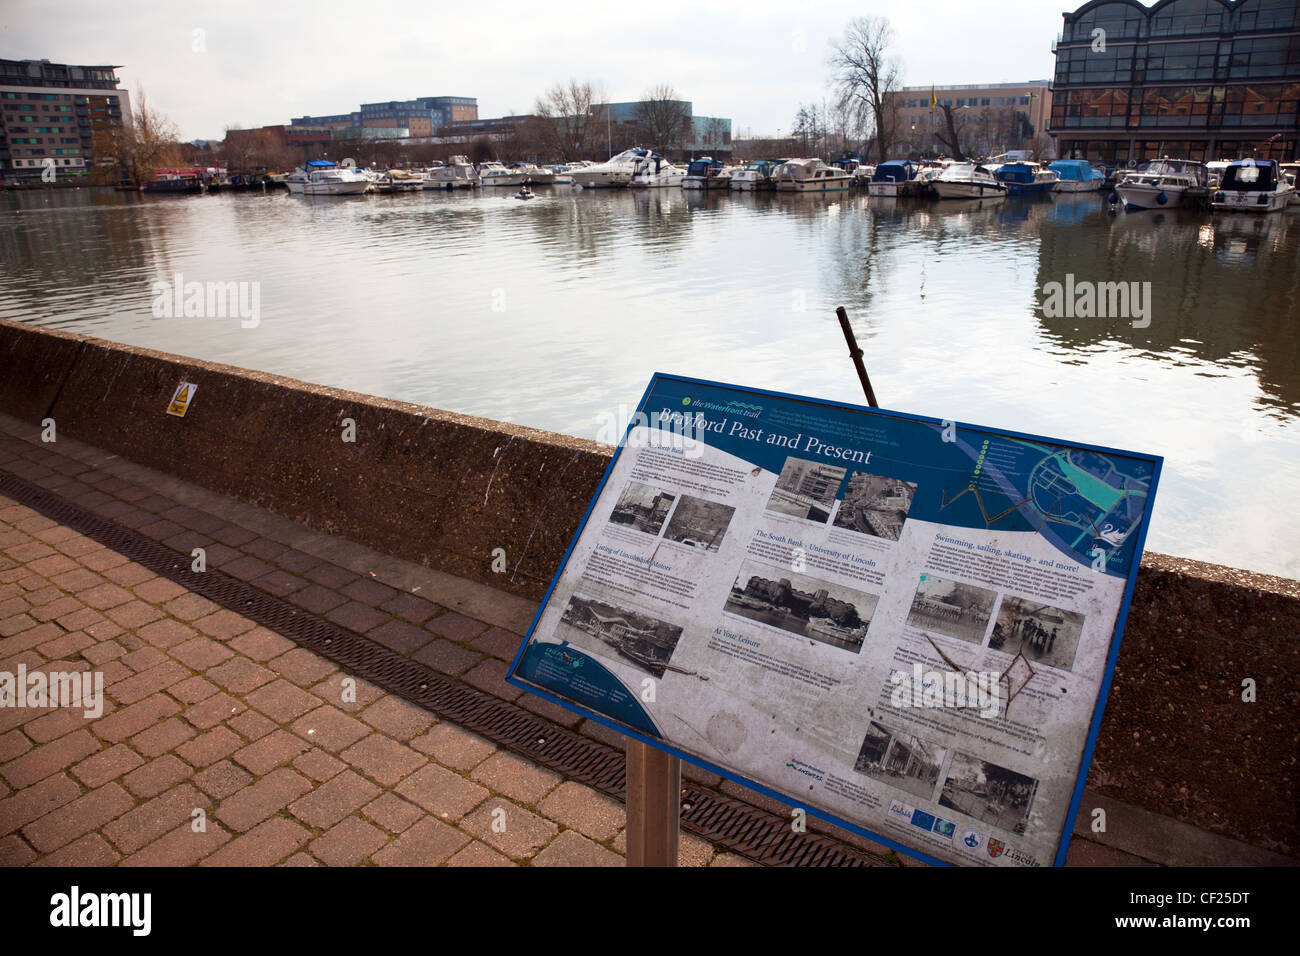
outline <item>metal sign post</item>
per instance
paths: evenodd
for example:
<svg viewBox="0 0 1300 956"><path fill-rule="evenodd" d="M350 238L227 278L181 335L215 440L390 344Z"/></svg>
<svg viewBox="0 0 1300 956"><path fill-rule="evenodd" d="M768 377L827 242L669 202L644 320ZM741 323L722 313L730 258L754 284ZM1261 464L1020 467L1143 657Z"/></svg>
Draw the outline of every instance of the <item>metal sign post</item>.
<svg viewBox="0 0 1300 956"><path fill-rule="evenodd" d="M679 758L629 736L626 751L627 866L639 867L676 867L678 860L680 820L681 763Z"/></svg>

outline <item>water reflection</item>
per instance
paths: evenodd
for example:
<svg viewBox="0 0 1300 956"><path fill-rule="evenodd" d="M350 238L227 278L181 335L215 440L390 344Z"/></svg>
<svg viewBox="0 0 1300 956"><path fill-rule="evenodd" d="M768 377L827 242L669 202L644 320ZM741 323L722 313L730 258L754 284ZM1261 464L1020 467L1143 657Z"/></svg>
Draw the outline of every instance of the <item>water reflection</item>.
<svg viewBox="0 0 1300 956"><path fill-rule="evenodd" d="M585 191L556 186L523 203L510 191L314 199L278 193L154 198L99 191L7 193L0 198L0 315L367 392L594 438L602 415L638 398L651 371L664 370L849 401L861 400L832 311L848 307L879 395L889 407L1160 453L1168 458L1149 547L1297 577L1300 570L1300 518L1291 503L1300 491L1300 287L1300 209L1269 216L1212 217L1185 210L1137 214L1110 211L1102 195L931 202L837 194L824 196L679 190ZM236 319L153 319L150 286L179 272L187 279L261 282L261 324L244 330ZM1070 274L1081 280L1151 284L1151 324L1136 329L1127 318L1072 318L1045 314L1043 287Z"/></svg>

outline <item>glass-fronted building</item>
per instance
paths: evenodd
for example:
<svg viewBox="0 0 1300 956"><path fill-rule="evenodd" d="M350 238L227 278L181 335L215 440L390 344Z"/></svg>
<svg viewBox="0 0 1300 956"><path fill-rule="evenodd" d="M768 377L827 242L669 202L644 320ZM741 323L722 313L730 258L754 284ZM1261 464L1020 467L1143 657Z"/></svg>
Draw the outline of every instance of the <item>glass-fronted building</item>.
<svg viewBox="0 0 1300 956"><path fill-rule="evenodd" d="M1300 158L1300 2L1296 0L1163 0L1149 7L1131 0L1095 0L1064 16L1064 28L1055 45L1056 60L1050 131L1057 140L1057 155L1113 164L1167 155L1203 161L1252 156L1285 161Z"/></svg>

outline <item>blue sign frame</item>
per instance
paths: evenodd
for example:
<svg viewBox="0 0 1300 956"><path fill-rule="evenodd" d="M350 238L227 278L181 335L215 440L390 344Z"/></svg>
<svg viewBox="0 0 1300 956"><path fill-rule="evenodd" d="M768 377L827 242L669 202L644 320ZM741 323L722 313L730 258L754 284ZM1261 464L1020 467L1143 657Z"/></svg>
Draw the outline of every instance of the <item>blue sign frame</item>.
<svg viewBox="0 0 1300 956"><path fill-rule="evenodd" d="M1045 443L1069 449L1148 462L1152 470L1141 516L1128 539L1124 589L1066 816L1056 842L1053 866L1064 866L1072 833L1102 721L1135 585L1163 462L1160 456L963 423L776 391L745 387L656 371L637 406L638 413L649 414L648 402L658 386L671 383L730 391L754 398L771 398L933 426L937 429L953 427L960 432L981 432L1020 441ZM506 681L556 705L723 777L913 858L932 865L947 866L953 864L825 810L807 804L794 797L664 741L631 693L623 704L623 721L578 700L565 698L520 676L520 667L542 617L595 508L638 420L635 415L628 425L531 622L527 634L508 670ZM570 665L595 664L587 673L599 682L602 665L575 648L564 644L564 656Z"/></svg>

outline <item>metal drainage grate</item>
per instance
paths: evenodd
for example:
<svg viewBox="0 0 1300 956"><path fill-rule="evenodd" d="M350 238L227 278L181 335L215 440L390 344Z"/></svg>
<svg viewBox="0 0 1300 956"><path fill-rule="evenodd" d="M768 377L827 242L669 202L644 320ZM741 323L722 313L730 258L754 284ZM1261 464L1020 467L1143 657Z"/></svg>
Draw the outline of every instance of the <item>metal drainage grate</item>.
<svg viewBox="0 0 1300 956"><path fill-rule="evenodd" d="M192 572L189 557L135 531L98 515L0 468L0 493L79 533L110 548L142 566L329 659L357 675L438 715L516 752L560 774L623 801L625 787L625 758L623 752L577 733L459 681L215 569ZM682 786L682 826L715 844L763 864L795 866L884 866L883 861L834 838L813 833L793 833L789 820L703 786L687 783Z"/></svg>

